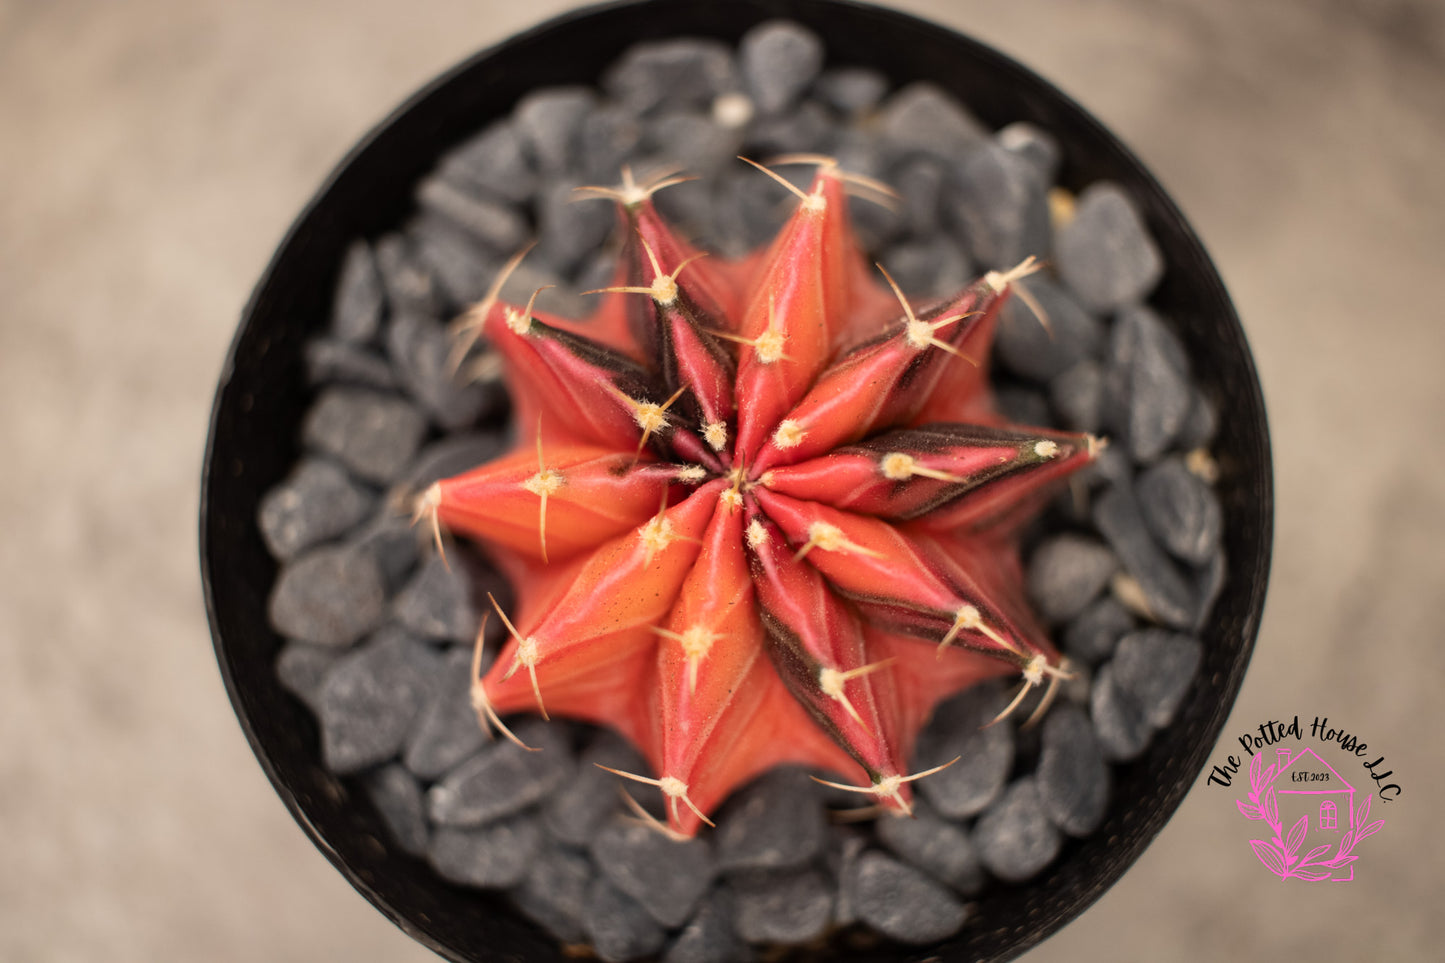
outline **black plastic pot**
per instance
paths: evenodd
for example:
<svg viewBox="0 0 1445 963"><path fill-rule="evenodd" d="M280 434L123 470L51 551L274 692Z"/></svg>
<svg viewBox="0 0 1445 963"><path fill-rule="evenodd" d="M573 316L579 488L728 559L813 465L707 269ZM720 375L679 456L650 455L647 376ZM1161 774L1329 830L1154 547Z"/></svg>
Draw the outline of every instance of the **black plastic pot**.
<svg viewBox="0 0 1445 963"><path fill-rule="evenodd" d="M697 34L735 42L752 26L771 17L792 17L824 38L831 63L873 65L898 84L925 78L951 91L992 126L1025 119L1051 131L1063 147L1062 184L1075 189L1101 178L1121 182L1141 206L1169 268L1151 303L1176 323L1203 387L1224 413L1214 451L1221 470L1218 488L1225 513L1229 576L1203 634L1205 661L1176 722L1157 736L1141 759L1115 770L1113 802L1105 823L1088 839L1070 841L1054 864L1024 887L995 887L978 901L974 919L957 937L925 951L885 946L851 954L855 959L1009 960L1083 911L1123 874L1168 820L1200 772L1234 701L1252 650L1265 595L1272 527L1271 463L1263 401L1245 337L1219 276L1183 216L1138 160L1095 120L1052 86L1004 56L960 34L897 12L835 0L650 0L582 10L553 20L478 55L434 81L386 119L345 159L295 222L247 305L219 382L204 465L200 527L203 586L217 657L240 723L270 780L307 835L362 894L411 936L450 960L562 959L556 944L494 896L445 884L428 865L392 847L379 817L363 794L322 768L314 719L277 681L273 663L282 640L267 626L266 601L277 572L254 523L261 497L297 460L300 421L310 401L302 366L302 346L324 328L339 264L350 239L395 228L409 208L412 186L448 148L510 109L521 94L543 85L592 82L620 51L637 40Z"/></svg>

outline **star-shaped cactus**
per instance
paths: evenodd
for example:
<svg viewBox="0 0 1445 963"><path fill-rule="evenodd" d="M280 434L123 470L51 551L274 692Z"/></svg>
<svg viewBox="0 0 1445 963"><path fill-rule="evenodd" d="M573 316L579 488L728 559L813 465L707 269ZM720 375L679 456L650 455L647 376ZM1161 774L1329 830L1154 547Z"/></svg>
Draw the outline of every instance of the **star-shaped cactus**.
<svg viewBox="0 0 1445 963"><path fill-rule="evenodd" d="M1094 456L1094 438L1008 424L992 408L985 367L1000 305L1029 266L986 274L953 298L917 308L866 265L849 227L845 189L858 180L823 158L791 217L770 247L738 263L705 257L660 220L650 195L673 180L594 191L617 202L626 236L616 282L591 318L575 322L497 300L502 281L461 319L463 353L481 336L502 359L521 441L505 457L432 486L419 502L436 524L480 543L517 588L505 646L484 675L474 668L473 701L483 722L508 734L501 717L532 709L614 727L641 748L666 799L669 832L690 837L733 789L777 764L794 763L833 773L883 807L908 811L912 743L938 701L991 676L1022 672L1020 694L1061 676L1060 660L1026 607L1014 534L1059 479Z"/></svg>

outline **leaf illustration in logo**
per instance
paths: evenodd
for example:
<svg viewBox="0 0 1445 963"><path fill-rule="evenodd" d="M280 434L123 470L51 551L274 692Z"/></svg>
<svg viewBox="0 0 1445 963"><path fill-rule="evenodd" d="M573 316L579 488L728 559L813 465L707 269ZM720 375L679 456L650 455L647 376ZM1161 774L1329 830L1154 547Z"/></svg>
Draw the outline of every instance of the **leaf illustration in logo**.
<svg viewBox="0 0 1445 963"><path fill-rule="evenodd" d="M1275 788L1272 785L1266 792L1263 801L1263 808L1267 820L1271 826L1278 827L1280 822L1277 797Z"/></svg>
<svg viewBox="0 0 1445 963"><path fill-rule="evenodd" d="M1308 852L1301 861L1301 864L1307 864L1326 853L1330 848L1330 844L1326 843L1316 847Z"/></svg>
<svg viewBox="0 0 1445 963"><path fill-rule="evenodd" d="M1322 881L1331 877L1330 871L1320 869L1297 869L1292 874L1294 877L1308 881Z"/></svg>
<svg viewBox="0 0 1445 963"><path fill-rule="evenodd" d="M1359 831L1356 837L1355 842L1357 843L1375 834L1383 824L1384 820L1382 819L1374 822Z"/></svg>
<svg viewBox="0 0 1445 963"><path fill-rule="evenodd" d="M1260 755L1255 755L1250 764L1249 772L1252 794L1256 794L1263 784L1263 767L1264 757Z"/></svg>
<svg viewBox="0 0 1445 963"><path fill-rule="evenodd" d="M1236 800L1236 804L1240 812L1247 818L1251 820L1260 820L1264 818L1263 814L1257 806L1246 803L1241 800Z"/></svg>
<svg viewBox="0 0 1445 963"><path fill-rule="evenodd" d="M1286 866L1294 862L1294 857L1303 841L1308 827L1308 816L1301 816L1291 829L1285 842L1286 858Z"/></svg>
<svg viewBox="0 0 1445 963"><path fill-rule="evenodd" d="M1277 876L1283 878L1287 872L1282 858L1276 847L1272 842L1263 840L1251 840L1250 844L1256 856L1262 864Z"/></svg>

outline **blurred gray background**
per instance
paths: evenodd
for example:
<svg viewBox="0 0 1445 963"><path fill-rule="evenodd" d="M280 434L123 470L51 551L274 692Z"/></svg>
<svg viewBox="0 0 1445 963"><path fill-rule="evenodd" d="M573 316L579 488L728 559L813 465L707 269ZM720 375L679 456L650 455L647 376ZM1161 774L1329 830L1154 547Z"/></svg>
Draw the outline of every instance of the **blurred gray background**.
<svg viewBox="0 0 1445 963"><path fill-rule="evenodd" d="M0 959L8 961L422 961L432 958L369 907L318 854L283 809L244 742L219 682L202 609L196 554L197 487L211 393L243 302L293 216L346 149L416 86L476 49L572 5L560 0L409 0L405 3L272 0L0 0L0 589ZM1222 760L1240 732L1277 716L1326 714L1385 754L1404 790L1346 886L1279 883L1253 862L1229 793L1200 784L1137 866L1093 908L1028 959L1439 959L1442 837L1432 818L1445 799L1436 746L1445 663L1445 450L1439 432L1445 399L1439 277L1445 230L1445 6L1425 0L1074 0L911 0L897 5L990 41L1066 89L1141 154L1192 219L1230 286L1253 343L1272 419L1278 490L1275 569L1256 659L1215 759Z"/></svg>

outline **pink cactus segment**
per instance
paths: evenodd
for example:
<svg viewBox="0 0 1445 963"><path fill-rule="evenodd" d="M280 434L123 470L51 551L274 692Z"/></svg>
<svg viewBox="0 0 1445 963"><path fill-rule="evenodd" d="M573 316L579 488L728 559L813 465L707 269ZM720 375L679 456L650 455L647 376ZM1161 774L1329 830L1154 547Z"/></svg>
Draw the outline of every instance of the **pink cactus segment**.
<svg viewBox="0 0 1445 963"><path fill-rule="evenodd" d="M687 469L653 462L634 464L630 455L595 446L558 444L540 454L524 444L504 457L438 483L436 508L439 522L451 532L486 541L535 557L560 561L646 522Z"/></svg>
<svg viewBox="0 0 1445 963"><path fill-rule="evenodd" d="M632 277L641 278L643 285L651 285L656 275L646 249L668 270L683 263L690 265L676 277L676 283L700 314L731 331L732 319L740 315L741 297L738 284L725 264L710 257L677 234L659 215L649 198L624 211L632 226L623 260L635 263Z"/></svg>
<svg viewBox="0 0 1445 963"><path fill-rule="evenodd" d="M728 425L734 421L737 411L733 387L736 377L735 361L720 339L710 334L682 305L680 296L678 303L657 308L667 333L669 363L664 370L664 382L671 388L686 386L687 390L683 400L686 407L696 409L689 412L693 423L705 426ZM726 448L726 428L714 450L721 451Z"/></svg>
<svg viewBox="0 0 1445 963"><path fill-rule="evenodd" d="M810 460L768 470L767 489L781 494L895 521L906 521L925 516L940 529L967 526L986 519L1026 493L1045 488L1092 457L1093 446L1087 435L949 424L896 430Z"/></svg>

